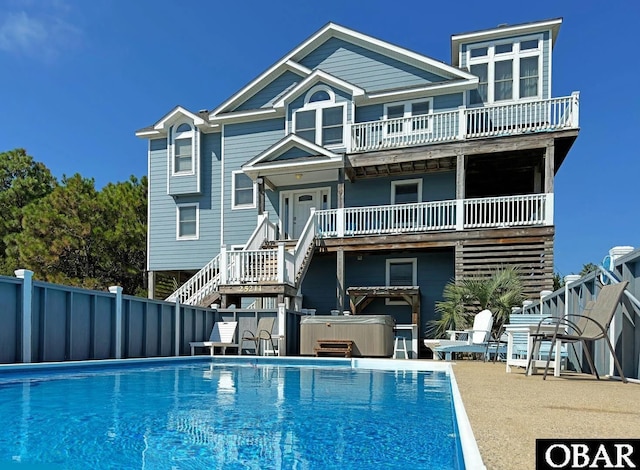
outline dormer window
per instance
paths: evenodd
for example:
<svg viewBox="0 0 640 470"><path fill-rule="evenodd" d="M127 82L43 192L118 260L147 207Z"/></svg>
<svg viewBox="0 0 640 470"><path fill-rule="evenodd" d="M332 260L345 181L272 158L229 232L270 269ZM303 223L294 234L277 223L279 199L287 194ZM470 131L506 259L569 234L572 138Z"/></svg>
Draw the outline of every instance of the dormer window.
<svg viewBox="0 0 640 470"><path fill-rule="evenodd" d="M193 174L194 170L194 138L195 132L192 126L186 123L182 123L177 126L173 134L173 144L171 148L173 149L173 174Z"/></svg>
<svg viewBox="0 0 640 470"><path fill-rule="evenodd" d="M540 75L542 54L541 37L530 37L520 41L494 42L475 45L468 50L469 71L479 78L478 88L470 93L470 104L490 103L529 98L539 98L542 94Z"/></svg>
<svg viewBox="0 0 640 470"><path fill-rule="evenodd" d="M293 118L293 126L295 134L309 141L322 146L339 146L345 143L345 134L346 108L345 103L336 104L336 97L332 89L324 85L318 85L307 92L304 101L304 106L295 112Z"/></svg>

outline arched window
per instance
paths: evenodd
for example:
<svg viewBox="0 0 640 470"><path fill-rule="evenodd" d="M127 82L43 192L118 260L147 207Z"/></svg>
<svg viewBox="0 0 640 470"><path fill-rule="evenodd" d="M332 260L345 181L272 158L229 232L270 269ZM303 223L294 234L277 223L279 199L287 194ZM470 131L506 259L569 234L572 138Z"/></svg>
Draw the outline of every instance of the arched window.
<svg viewBox="0 0 640 470"><path fill-rule="evenodd" d="M194 171L194 140L195 132L192 126L186 122L181 124L177 125L173 134L173 143L172 147L173 151L173 174L192 174Z"/></svg>
<svg viewBox="0 0 640 470"><path fill-rule="evenodd" d="M336 103L336 97L334 91L326 85L317 85L308 91L304 100L305 105L294 113L294 130L295 134L311 142L324 146L341 146L344 142L344 134L346 115L346 103Z"/></svg>

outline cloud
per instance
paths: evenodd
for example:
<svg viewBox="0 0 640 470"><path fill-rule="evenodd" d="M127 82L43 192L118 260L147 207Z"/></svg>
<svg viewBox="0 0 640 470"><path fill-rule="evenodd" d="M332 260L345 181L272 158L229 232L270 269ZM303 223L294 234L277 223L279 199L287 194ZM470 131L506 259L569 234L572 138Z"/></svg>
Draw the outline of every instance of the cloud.
<svg viewBox="0 0 640 470"><path fill-rule="evenodd" d="M74 45L81 34L79 29L70 23L62 16L63 11L57 8L54 12L33 14L23 10L7 13L4 19L0 19L0 50L16 55L37 58L47 61L55 60L64 50Z"/></svg>

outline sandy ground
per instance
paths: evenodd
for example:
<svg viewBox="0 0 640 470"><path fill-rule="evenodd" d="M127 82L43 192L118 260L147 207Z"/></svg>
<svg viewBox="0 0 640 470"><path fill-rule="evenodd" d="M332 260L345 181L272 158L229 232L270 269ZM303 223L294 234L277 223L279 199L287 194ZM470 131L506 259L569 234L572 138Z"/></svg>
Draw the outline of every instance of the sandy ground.
<svg viewBox="0 0 640 470"><path fill-rule="evenodd" d="M640 438L640 384L628 383L605 379L597 380L594 376L582 374L564 373L560 378L550 377L543 381L542 375L526 376L521 368L512 369L512 373L506 373L504 364L466 360L455 362L454 371L467 413L484 462L489 470L514 469L535 469L535 438Z"/></svg>

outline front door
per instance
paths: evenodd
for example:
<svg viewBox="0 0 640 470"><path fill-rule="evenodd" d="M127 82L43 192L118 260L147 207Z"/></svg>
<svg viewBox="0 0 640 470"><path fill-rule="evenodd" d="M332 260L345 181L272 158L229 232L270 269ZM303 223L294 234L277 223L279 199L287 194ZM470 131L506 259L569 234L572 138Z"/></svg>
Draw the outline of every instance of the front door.
<svg viewBox="0 0 640 470"><path fill-rule="evenodd" d="M308 220L310 215L310 208L317 208L317 200L318 196L316 192L312 192L308 193L298 193L294 194L292 233L292 239L298 239L302 232L302 231Z"/></svg>

